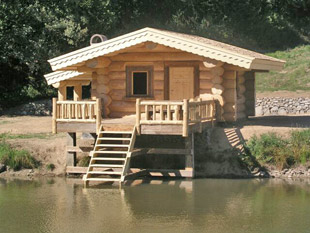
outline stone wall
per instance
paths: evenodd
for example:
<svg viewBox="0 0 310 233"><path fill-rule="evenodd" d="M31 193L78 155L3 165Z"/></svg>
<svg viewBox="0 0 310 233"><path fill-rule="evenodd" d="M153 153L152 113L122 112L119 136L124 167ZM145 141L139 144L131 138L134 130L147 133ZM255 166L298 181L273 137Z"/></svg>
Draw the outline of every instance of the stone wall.
<svg viewBox="0 0 310 233"><path fill-rule="evenodd" d="M269 115L278 115L299 114L310 114L310 98L294 98L272 97L265 97L263 98L257 98L256 101L256 116Z"/></svg>
<svg viewBox="0 0 310 233"><path fill-rule="evenodd" d="M48 116L52 115L52 103L51 99L47 99L45 100L31 101L31 102L14 107L6 110L0 111L0 115L29 115L44 116Z"/></svg>

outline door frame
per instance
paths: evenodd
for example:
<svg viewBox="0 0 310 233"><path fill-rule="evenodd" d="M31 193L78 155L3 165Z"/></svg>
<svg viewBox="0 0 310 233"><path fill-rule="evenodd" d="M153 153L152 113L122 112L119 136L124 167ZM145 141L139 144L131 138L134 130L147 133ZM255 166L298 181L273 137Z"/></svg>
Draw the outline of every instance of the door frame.
<svg viewBox="0 0 310 233"><path fill-rule="evenodd" d="M198 96L199 94L199 62L165 62L164 67L164 100L169 100L170 98L170 94L169 92L170 88L169 79L170 81L169 72L169 68L172 67L193 67L194 69L194 97Z"/></svg>

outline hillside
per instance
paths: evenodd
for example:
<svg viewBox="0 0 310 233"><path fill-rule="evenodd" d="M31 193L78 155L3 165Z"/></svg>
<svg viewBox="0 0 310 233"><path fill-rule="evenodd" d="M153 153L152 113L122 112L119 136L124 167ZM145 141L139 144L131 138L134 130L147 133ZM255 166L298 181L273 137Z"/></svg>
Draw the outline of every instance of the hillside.
<svg viewBox="0 0 310 233"><path fill-rule="evenodd" d="M257 92L289 91L294 92L299 90L302 91L310 91L310 45L300 46L290 50L283 51L279 51L272 53L266 55L287 61L283 70L279 72L261 73L257 74L256 84Z"/></svg>

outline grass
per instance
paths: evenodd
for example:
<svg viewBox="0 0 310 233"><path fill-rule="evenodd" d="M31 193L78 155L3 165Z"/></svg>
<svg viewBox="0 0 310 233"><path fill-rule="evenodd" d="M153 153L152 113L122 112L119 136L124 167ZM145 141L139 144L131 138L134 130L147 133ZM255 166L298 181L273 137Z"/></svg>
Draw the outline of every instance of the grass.
<svg viewBox="0 0 310 233"><path fill-rule="evenodd" d="M258 137L254 136L247 142L245 146L246 150L250 155L255 157L260 164L269 164L277 166L279 169L288 168L294 165L299 164L305 164L310 161L310 128L305 130L297 131L291 131L289 137L285 138L274 133L265 133Z"/></svg>
<svg viewBox="0 0 310 233"><path fill-rule="evenodd" d="M77 166L84 167L88 167L90 161L90 157L88 156L84 156L86 157L83 157L78 161Z"/></svg>
<svg viewBox="0 0 310 233"><path fill-rule="evenodd" d="M272 53L266 55L287 61L282 71L272 71L268 73L257 73L256 84L256 90L259 92L271 91L269 92L278 91L298 91L296 90L305 91L310 91L310 59L309 61L310 54L310 45L306 45L304 46L300 46L293 49L288 50L284 51L279 51Z"/></svg>
<svg viewBox="0 0 310 233"><path fill-rule="evenodd" d="M49 133L38 133L22 134L15 134L5 133L1 133L0 135L0 139L46 139L51 138L52 135Z"/></svg>
<svg viewBox="0 0 310 233"><path fill-rule="evenodd" d="M39 162L32 156L31 156L29 152L25 150L19 150L12 148L9 144L4 141L0 141L0 163L2 163L14 170L16 171L25 168L32 169L30 168L35 168L39 166Z"/></svg>
<svg viewBox="0 0 310 233"><path fill-rule="evenodd" d="M47 170L52 171L55 169L55 165L52 163L50 163L46 165Z"/></svg>
<svg viewBox="0 0 310 233"><path fill-rule="evenodd" d="M0 125L2 125L10 123L10 121L7 121L3 120L5 121L0 121Z"/></svg>

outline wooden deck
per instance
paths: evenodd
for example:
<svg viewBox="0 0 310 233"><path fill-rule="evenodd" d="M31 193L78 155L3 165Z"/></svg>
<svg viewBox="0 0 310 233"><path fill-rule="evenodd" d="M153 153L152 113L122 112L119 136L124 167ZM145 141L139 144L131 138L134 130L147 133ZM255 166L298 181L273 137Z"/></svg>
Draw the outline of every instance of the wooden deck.
<svg viewBox="0 0 310 233"><path fill-rule="evenodd" d="M163 135L181 135L185 137L194 132L200 132L207 127L212 127L215 121L215 104L213 100L204 101L200 100L166 101L142 101L137 98L136 107L136 114L126 116L119 118L101 118L100 100L92 101L60 101L54 100L53 117L53 132L82 132L97 133L100 125L102 125L104 130L111 131L130 131L136 126L138 134Z"/></svg>

